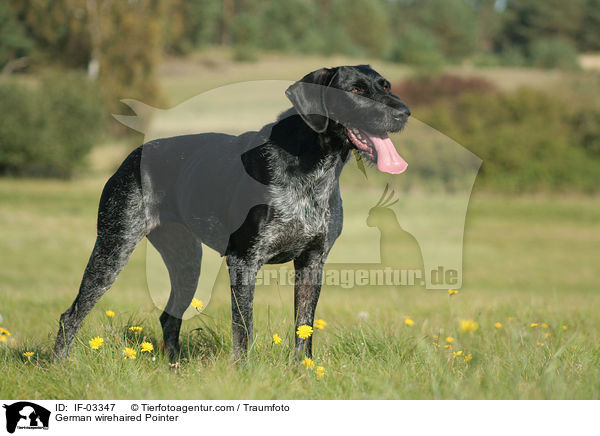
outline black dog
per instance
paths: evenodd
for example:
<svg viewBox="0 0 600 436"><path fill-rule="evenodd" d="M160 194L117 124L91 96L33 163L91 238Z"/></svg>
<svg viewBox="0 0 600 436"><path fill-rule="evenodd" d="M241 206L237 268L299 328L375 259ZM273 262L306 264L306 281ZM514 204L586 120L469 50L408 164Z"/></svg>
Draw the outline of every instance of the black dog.
<svg viewBox="0 0 600 436"><path fill-rule="evenodd" d="M309 74L288 88L286 94L294 105L273 124L238 137L215 134L189 135L152 141L133 151L106 184L99 204L97 240L84 274L78 295L70 308L61 316L55 351L56 357L65 358L84 318L113 283L136 246L145 235L157 249L167 265L171 281L171 296L160 318L165 346L173 362L178 356L181 319L194 294L199 278L203 243L227 256L231 285L233 348L235 354L244 354L253 335L252 320L254 279L263 264L293 261L296 272L295 309L296 326L312 325L321 287L323 265L332 246L342 230L342 204L339 188L339 176L353 149L378 166L379 170L395 174L403 172L407 165L397 153L387 134L403 128L410 114L408 107L390 91L390 83L366 64L318 70ZM311 337L303 339L296 336L296 351L312 356Z"/></svg>

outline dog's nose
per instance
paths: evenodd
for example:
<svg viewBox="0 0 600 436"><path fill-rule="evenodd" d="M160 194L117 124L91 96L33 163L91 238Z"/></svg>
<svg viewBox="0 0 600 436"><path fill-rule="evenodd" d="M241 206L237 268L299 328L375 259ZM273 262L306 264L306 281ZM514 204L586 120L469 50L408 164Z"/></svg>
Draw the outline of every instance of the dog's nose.
<svg viewBox="0 0 600 436"><path fill-rule="evenodd" d="M395 119L400 119L406 117L406 118L410 116L412 114L411 113L410 109L406 106L394 110L392 114Z"/></svg>

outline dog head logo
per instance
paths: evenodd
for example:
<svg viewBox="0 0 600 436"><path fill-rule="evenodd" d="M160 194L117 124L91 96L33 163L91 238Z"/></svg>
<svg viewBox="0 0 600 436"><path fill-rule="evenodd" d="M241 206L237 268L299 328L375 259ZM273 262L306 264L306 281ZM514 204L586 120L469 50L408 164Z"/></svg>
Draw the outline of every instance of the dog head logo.
<svg viewBox="0 0 600 436"><path fill-rule="evenodd" d="M24 401L11 404L12 405L4 405L6 417L6 428L8 433L14 433L16 429L48 429L50 416L51 412L45 408L34 403Z"/></svg>

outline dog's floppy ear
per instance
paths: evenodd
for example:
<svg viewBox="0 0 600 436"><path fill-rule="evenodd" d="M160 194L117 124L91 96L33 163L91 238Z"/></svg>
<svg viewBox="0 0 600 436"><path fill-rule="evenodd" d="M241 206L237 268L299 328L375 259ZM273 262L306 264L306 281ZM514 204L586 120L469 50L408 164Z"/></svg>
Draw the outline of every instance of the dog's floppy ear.
<svg viewBox="0 0 600 436"><path fill-rule="evenodd" d="M338 68L322 68L322 69L309 73L300 80L289 87L286 91L286 95L304 121L315 131L322 134L327 128L329 122L327 109L324 99L324 91L330 84Z"/></svg>

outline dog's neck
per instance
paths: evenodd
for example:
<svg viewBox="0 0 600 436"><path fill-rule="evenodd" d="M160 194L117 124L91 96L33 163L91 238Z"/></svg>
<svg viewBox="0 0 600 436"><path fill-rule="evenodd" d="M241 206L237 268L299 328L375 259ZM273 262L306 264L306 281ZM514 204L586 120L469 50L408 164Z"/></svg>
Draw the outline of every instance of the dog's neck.
<svg viewBox="0 0 600 436"><path fill-rule="evenodd" d="M298 177L304 177L314 173L321 173L345 163L349 154L349 148L336 130L340 130L333 125L325 132L320 134L314 131L296 114L281 119L274 124L270 135L269 150L271 155L277 155L280 168L276 168Z"/></svg>
<svg viewBox="0 0 600 436"><path fill-rule="evenodd" d="M278 120L270 129L269 139L266 143L243 154L241 159L248 174L265 185L297 183L305 183L311 180L318 180L325 176L337 179L348 159L350 148L338 132L333 131L337 126L332 126L330 131L320 134L314 132L296 113Z"/></svg>

